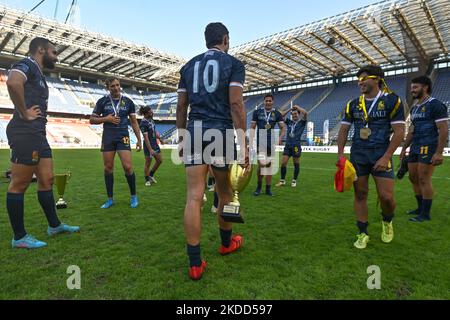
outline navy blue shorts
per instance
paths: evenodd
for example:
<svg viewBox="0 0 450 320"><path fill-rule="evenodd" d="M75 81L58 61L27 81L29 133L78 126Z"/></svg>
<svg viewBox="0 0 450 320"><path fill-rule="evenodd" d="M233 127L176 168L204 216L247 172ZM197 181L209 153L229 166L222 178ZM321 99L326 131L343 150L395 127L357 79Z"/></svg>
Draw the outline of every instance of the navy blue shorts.
<svg viewBox="0 0 450 320"><path fill-rule="evenodd" d="M395 178L394 166L391 158L390 165L387 171L381 172L374 171L374 167L377 161L383 157L386 151L386 148L362 149L358 149L352 148L350 160L356 170L358 177L362 177L371 175L375 177L392 179L396 179Z"/></svg>
<svg viewBox="0 0 450 320"><path fill-rule="evenodd" d="M41 159L52 159L52 151L50 146L45 135L27 134L21 134L17 135L9 131L8 134L8 139L11 150L11 162L17 164L28 166L35 166L39 164Z"/></svg>
<svg viewBox="0 0 450 320"><path fill-rule="evenodd" d="M183 143L184 147L183 152L183 161L186 167L190 167L202 165L210 165L217 170L229 170L229 166L237 159L237 150L234 135L234 129L229 130L230 137L227 137L227 130L217 130L216 132L221 134L222 138L216 141L216 137L211 137L210 141L205 141L204 135L210 128L196 129L200 131L200 139L194 135L194 128L188 128L189 137L184 137Z"/></svg>
<svg viewBox="0 0 450 320"><path fill-rule="evenodd" d="M429 165L433 164L432 163L432 159L435 154L437 150L438 145L436 144L430 144L432 145L418 147L414 146L411 149L410 156L409 154L408 161L410 163L419 163Z"/></svg>
<svg viewBox="0 0 450 320"><path fill-rule="evenodd" d="M149 158L153 157L150 153L149 149L148 149L146 144L144 142L144 153L145 157L151 157ZM159 146L152 146L153 151L157 154L160 154L161 152L161 151Z"/></svg>
<svg viewBox="0 0 450 320"><path fill-rule="evenodd" d="M131 143L130 138L128 133L120 134L116 134L118 133L111 134L107 132L104 132L102 139L102 143L101 152L106 152L127 151L131 151Z"/></svg>
<svg viewBox="0 0 450 320"><path fill-rule="evenodd" d="M302 154L302 150L301 145L295 145L289 146L291 145L286 145L283 154L283 156L286 156L296 158L300 158Z"/></svg>

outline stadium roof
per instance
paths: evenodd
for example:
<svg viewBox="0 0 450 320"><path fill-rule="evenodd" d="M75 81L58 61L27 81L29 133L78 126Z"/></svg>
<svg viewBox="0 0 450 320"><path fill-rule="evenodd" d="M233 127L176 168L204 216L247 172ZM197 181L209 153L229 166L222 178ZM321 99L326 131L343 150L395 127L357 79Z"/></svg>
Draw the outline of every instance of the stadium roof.
<svg viewBox="0 0 450 320"><path fill-rule="evenodd" d="M367 64L376 64L384 66L394 66L407 63L412 64L421 61L428 61L440 57L448 57L450 45L450 0L401 0L397 1L385 1L283 32L233 48L230 52L246 64L248 85L253 88L302 82L326 77L353 73L360 67Z"/></svg>
<svg viewBox="0 0 450 320"><path fill-rule="evenodd" d="M29 43L33 37L44 36L57 44L60 62L57 67L93 72L106 75L113 74L125 78L140 81L158 87L175 87L178 81L176 73L184 62L183 58L144 46L133 44L103 35L76 28L67 24L29 14L0 5L0 51L2 55L23 56L27 55Z"/></svg>
<svg viewBox="0 0 450 320"><path fill-rule="evenodd" d="M230 52L246 64L247 74L247 89L265 88L273 86L317 80L333 76L352 74L360 67L367 64L377 64L388 67L401 66L439 58L448 58L450 45L450 22L448 18L450 11L450 0L387 0L372 5L299 27L235 47ZM179 78L178 71L186 61L181 57L84 30L2 6L0 6L0 56L17 58L27 55L29 41L36 36L45 36L57 44L60 55L59 70L68 70L105 76L113 74L136 83L159 89L175 89Z"/></svg>

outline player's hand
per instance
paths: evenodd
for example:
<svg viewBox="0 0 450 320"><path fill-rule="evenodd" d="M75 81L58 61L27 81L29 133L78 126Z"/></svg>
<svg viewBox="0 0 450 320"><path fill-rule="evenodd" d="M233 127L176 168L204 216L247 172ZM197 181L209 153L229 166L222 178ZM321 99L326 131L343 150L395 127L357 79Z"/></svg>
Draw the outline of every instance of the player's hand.
<svg viewBox="0 0 450 320"><path fill-rule="evenodd" d="M340 161L344 158L345 158L344 154L339 154L338 157L336 164L336 166L339 166Z"/></svg>
<svg viewBox="0 0 450 320"><path fill-rule="evenodd" d="M432 165L435 166L439 166L443 164L444 162L444 158L442 154L435 154L432 159Z"/></svg>
<svg viewBox="0 0 450 320"><path fill-rule="evenodd" d="M141 152L142 150L142 144L139 140L136 145L136 148L137 152Z"/></svg>
<svg viewBox="0 0 450 320"><path fill-rule="evenodd" d="M250 166L250 160L249 151L249 147L246 147L245 150L244 159L244 163L241 163L240 165L244 170L248 172L250 170L248 170Z"/></svg>
<svg viewBox="0 0 450 320"><path fill-rule="evenodd" d="M382 158L378 160L374 167L374 171L379 172L386 172L389 168L389 164L391 160L391 159L385 156L382 157Z"/></svg>
<svg viewBox="0 0 450 320"><path fill-rule="evenodd" d="M182 161L183 160L184 154L184 143L183 141L179 141L178 146L178 151L179 157Z"/></svg>
<svg viewBox="0 0 450 320"><path fill-rule="evenodd" d="M21 118L25 120L26 121L33 121L41 117L42 113L39 106L37 104L29 109L27 109L25 115L21 115Z"/></svg>
<svg viewBox="0 0 450 320"><path fill-rule="evenodd" d="M120 123L120 118L113 115L109 115L105 118L106 122L111 123L115 125L121 124Z"/></svg>

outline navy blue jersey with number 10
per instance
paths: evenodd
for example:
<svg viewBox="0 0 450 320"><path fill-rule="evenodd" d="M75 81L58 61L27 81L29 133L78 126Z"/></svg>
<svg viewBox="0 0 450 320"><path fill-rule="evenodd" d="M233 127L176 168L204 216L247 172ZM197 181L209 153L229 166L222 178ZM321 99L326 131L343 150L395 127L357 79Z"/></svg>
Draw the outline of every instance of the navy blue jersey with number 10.
<svg viewBox="0 0 450 320"><path fill-rule="evenodd" d="M243 87L245 80L245 67L239 60L224 52L214 48L190 60L180 71L181 76L178 91L179 93L186 92L188 95L190 108L188 128L192 127L194 122L201 121L203 128L217 129L221 130L232 129L233 125L229 101L229 90L230 86L236 86Z"/></svg>

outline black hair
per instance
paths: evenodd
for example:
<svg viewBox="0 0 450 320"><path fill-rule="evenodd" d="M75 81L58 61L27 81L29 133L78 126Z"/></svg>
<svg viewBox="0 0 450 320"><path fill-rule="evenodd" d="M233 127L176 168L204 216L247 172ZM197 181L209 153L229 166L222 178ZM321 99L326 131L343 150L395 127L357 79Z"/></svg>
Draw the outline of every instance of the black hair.
<svg viewBox="0 0 450 320"><path fill-rule="evenodd" d="M384 72L380 66L374 65L363 66L358 72L357 75L358 78L364 73L368 74L370 76L376 76L380 78L381 79L384 79L385 76ZM382 88L383 86L383 81L381 80L379 82L379 87Z"/></svg>
<svg viewBox="0 0 450 320"><path fill-rule="evenodd" d="M112 82L116 81L116 80L120 82L120 79L116 77L112 76L114 77L110 77L105 80L105 83L108 88L110 87L108 86L110 86Z"/></svg>
<svg viewBox="0 0 450 320"><path fill-rule="evenodd" d="M269 93L264 96L264 100L266 100L268 98L272 98L273 101L274 99L274 95L270 93Z"/></svg>
<svg viewBox="0 0 450 320"><path fill-rule="evenodd" d="M429 77L425 76L422 76L412 79L412 83L415 84L420 84L424 85L428 87L428 94L431 94L433 90L433 85L432 81Z"/></svg>
<svg viewBox="0 0 450 320"><path fill-rule="evenodd" d="M208 49L210 49L214 47L223 43L223 39L225 35L229 35L229 32L225 25L219 22L215 22L217 23L212 23L208 24L205 31L205 35L206 45Z"/></svg>
<svg viewBox="0 0 450 320"><path fill-rule="evenodd" d="M146 106L142 106L141 108L140 106L139 114L143 116L144 115L150 112L151 108L152 107Z"/></svg>
<svg viewBox="0 0 450 320"><path fill-rule="evenodd" d="M376 76L382 78L384 78L384 72L380 66L374 65L363 66L358 72L357 75L358 79L363 73L367 73L370 76Z"/></svg>
<svg viewBox="0 0 450 320"><path fill-rule="evenodd" d="M38 51L39 48L43 48L46 50L48 49L50 45L55 45L51 41L45 38L39 37L35 37L37 38L32 39L29 45L29 53L33 55L34 54Z"/></svg>

